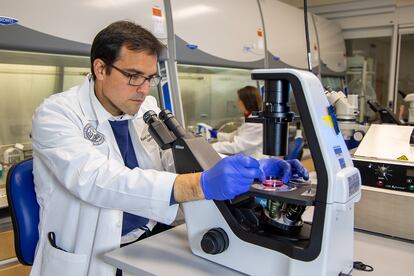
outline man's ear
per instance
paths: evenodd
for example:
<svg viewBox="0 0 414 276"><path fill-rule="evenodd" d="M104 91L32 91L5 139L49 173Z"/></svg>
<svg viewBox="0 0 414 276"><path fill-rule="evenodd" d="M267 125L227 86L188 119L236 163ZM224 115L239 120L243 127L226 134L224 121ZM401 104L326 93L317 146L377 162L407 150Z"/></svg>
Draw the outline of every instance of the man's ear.
<svg viewBox="0 0 414 276"><path fill-rule="evenodd" d="M93 69L97 80L102 80L106 74L106 66L105 62L101 59L97 58L99 59L95 59L93 63Z"/></svg>

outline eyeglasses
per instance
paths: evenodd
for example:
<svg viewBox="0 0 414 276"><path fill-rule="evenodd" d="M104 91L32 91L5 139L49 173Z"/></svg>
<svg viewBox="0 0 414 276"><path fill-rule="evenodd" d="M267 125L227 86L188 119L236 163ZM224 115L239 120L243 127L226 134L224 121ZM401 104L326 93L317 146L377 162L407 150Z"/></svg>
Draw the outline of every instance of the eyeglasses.
<svg viewBox="0 0 414 276"><path fill-rule="evenodd" d="M160 82L162 77L158 75L155 75L150 77L146 77L140 74L134 73L136 74L132 74L121 69L112 64L107 65L111 67L130 79L128 83L129 85L138 87L144 85L145 81L149 81L150 86L154 87L158 85Z"/></svg>

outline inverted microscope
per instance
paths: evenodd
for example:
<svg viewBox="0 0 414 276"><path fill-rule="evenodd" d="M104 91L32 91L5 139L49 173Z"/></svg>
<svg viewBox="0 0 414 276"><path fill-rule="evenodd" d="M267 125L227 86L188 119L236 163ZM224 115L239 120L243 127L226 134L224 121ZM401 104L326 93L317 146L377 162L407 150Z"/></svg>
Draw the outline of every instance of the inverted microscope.
<svg viewBox="0 0 414 276"><path fill-rule="evenodd" d="M271 177L265 181L252 183L250 190L232 200L221 201L201 200L183 204L190 248L194 254L249 275L280 275L287 276L302 275L328 276L351 272L353 264L353 243L354 205L360 198L361 177L358 170L354 167L335 118L334 110L327 100L321 83L317 77L310 72L291 69L261 69L252 71L252 79L265 81L263 109L252 117L249 121L263 124L263 154L282 157L287 152L288 126L294 115L290 110L289 102L289 94L293 91L317 174L317 183L294 178L287 184ZM210 168L221 158L203 137L196 136L184 130L169 111L164 110L158 115L149 110L144 116L150 132L162 149L172 148L177 173L199 172ZM313 217L311 222L303 222L302 215L306 208L313 208Z"/></svg>

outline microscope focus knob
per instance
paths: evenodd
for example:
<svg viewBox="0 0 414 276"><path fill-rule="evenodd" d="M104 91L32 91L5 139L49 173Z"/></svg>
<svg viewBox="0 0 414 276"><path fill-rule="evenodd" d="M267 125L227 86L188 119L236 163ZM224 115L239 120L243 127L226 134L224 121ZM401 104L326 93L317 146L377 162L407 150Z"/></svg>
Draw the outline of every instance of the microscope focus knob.
<svg viewBox="0 0 414 276"><path fill-rule="evenodd" d="M227 249L229 244L229 240L227 235L225 231L221 228L214 228L212 229L211 229L203 235L201 242L201 247L204 252L208 254L218 254L223 252Z"/></svg>

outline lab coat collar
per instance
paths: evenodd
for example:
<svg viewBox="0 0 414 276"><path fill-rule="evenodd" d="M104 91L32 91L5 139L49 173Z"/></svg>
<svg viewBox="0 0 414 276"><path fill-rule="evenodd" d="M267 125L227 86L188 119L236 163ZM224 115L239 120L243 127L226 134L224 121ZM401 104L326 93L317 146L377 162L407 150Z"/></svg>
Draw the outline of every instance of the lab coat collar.
<svg viewBox="0 0 414 276"><path fill-rule="evenodd" d="M123 159L121 154L111 127L108 120L114 117L108 112L104 108L95 95L94 88L94 83L91 73L86 78L84 82L80 87L78 91L78 95L79 103L86 119L100 133L102 134L109 143L118 161L123 162Z"/></svg>
<svg viewBox="0 0 414 276"><path fill-rule="evenodd" d="M84 82L81 86L79 92L80 90L79 100L80 98L80 104L85 115L89 120L97 120L99 125L106 121L111 120L109 121L127 120L134 119L137 117L142 117L142 112L138 111L134 116L126 114L118 116L114 116L107 111L99 101L95 95L94 86L95 83L91 74L88 74Z"/></svg>
<svg viewBox="0 0 414 276"><path fill-rule="evenodd" d="M89 90L90 85L91 81L93 83L92 75L88 74L85 79L83 83L78 87L78 96L79 104L86 119L90 121L92 120L96 120L97 116L92 106Z"/></svg>

